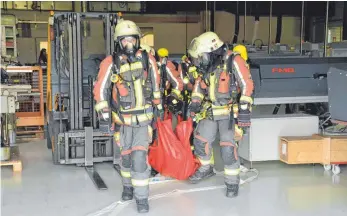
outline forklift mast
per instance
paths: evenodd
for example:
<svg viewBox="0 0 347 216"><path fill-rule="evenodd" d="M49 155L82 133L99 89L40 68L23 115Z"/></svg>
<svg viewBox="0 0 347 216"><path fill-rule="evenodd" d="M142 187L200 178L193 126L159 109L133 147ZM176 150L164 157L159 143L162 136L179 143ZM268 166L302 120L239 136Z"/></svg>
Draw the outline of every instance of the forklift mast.
<svg viewBox="0 0 347 216"><path fill-rule="evenodd" d="M115 165L119 164L120 149L113 142L112 134L104 134L98 130L98 123L94 109L93 88L93 84L98 72L99 65L104 58L114 52L115 46L113 35L115 26L117 22L121 18L121 14L105 13L55 13L51 12L48 29L48 52L47 83L47 122L46 129L47 147L52 150L53 164L75 164L81 166L85 166L92 179L99 189L107 189L105 184L97 173L93 168L93 162L113 161ZM96 35L98 36L97 41L92 37ZM93 48L99 50L94 54ZM104 49L100 48L104 43ZM102 26L103 32L99 31ZM96 46L95 47L95 43L100 43Z"/></svg>

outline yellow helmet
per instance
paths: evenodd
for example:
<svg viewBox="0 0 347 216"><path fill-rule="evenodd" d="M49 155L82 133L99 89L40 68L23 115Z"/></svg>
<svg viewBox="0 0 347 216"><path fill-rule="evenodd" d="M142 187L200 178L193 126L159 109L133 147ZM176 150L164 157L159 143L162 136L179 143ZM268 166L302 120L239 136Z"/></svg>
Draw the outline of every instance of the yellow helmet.
<svg viewBox="0 0 347 216"><path fill-rule="evenodd" d="M241 57L246 61L248 60L248 56L247 49L244 45L238 45L233 48L233 52L240 54Z"/></svg>
<svg viewBox="0 0 347 216"><path fill-rule="evenodd" d="M117 24L115 28L114 39L116 41L118 41L119 37L126 36L138 36L140 39L141 35L141 32L139 28L133 21L127 20L120 20L118 24Z"/></svg>
<svg viewBox="0 0 347 216"><path fill-rule="evenodd" d="M160 48L159 50L158 48L157 54L158 52L158 56L162 58L170 56L169 55L169 51L165 48Z"/></svg>
<svg viewBox="0 0 347 216"><path fill-rule="evenodd" d="M193 39L188 49L188 53L194 58L198 58L200 56L204 53L209 53L214 51L218 49L224 45L224 43L215 32L206 32Z"/></svg>

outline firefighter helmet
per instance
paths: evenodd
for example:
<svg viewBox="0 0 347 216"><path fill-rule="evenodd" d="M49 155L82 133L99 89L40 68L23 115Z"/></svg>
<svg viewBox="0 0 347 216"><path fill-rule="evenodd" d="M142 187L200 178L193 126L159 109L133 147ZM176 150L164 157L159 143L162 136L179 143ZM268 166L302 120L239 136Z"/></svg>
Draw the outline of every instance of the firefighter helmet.
<svg viewBox="0 0 347 216"><path fill-rule="evenodd" d="M169 51L165 48L162 48L158 49L157 53L158 51L158 56L162 58L170 56L169 55Z"/></svg>
<svg viewBox="0 0 347 216"><path fill-rule="evenodd" d="M146 51L146 52L151 54L151 55L155 56L155 52L154 48L146 44L141 44L141 49Z"/></svg>
<svg viewBox="0 0 347 216"><path fill-rule="evenodd" d="M150 46L145 44L141 44L141 46L140 46L142 50L144 50L148 53L150 53L151 49L151 47Z"/></svg>
<svg viewBox="0 0 347 216"><path fill-rule="evenodd" d="M133 21L127 20L120 20L118 24L117 24L115 28L114 39L116 41L118 41L120 37L129 36L136 36L141 37L141 32L139 28Z"/></svg>
<svg viewBox="0 0 347 216"><path fill-rule="evenodd" d="M115 26L114 41L118 43L121 50L128 54L134 54L140 47L140 42L141 32L138 26L133 22L129 20L122 20Z"/></svg>
<svg viewBox="0 0 347 216"><path fill-rule="evenodd" d="M246 62L248 59L248 55L246 47L243 45L237 45L233 48L233 52L240 54L240 55Z"/></svg>
<svg viewBox="0 0 347 216"><path fill-rule="evenodd" d="M221 40L220 39L216 33L212 32L206 32L195 38L194 38L189 47L189 53L193 58L197 58L203 55L203 53L209 53L214 51L218 49L224 45L224 42Z"/></svg>

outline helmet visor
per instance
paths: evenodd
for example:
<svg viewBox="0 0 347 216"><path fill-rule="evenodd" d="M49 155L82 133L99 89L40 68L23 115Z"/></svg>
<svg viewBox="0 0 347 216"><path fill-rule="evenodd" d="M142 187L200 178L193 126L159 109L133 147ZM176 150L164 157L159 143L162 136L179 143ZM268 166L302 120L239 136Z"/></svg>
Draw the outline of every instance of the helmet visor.
<svg viewBox="0 0 347 216"><path fill-rule="evenodd" d="M121 48L125 51L129 53L133 53L134 52L138 49L139 45L139 41L137 37L135 36L124 36L126 37L121 37L119 41L120 43Z"/></svg>
<svg viewBox="0 0 347 216"><path fill-rule="evenodd" d="M132 46L135 46L136 42L137 44L137 39L133 36L127 36L125 37L120 39L120 41L123 47L127 47L129 45L127 44L132 44Z"/></svg>

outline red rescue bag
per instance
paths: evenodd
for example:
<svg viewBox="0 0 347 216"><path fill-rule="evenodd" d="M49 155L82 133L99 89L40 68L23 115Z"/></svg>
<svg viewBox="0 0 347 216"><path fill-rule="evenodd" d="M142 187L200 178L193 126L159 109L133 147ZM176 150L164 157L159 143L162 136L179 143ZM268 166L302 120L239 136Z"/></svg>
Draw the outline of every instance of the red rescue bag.
<svg viewBox="0 0 347 216"><path fill-rule="evenodd" d="M171 177L180 180L184 180L193 174L200 165L199 161L195 158L192 152L190 144L190 136L193 130L192 118L190 118L186 121L181 121L177 124L175 132L173 131L172 126L172 120L173 119L169 118L163 121L159 119L157 121L158 138L150 148L149 155L149 164L157 171L161 174L165 176Z"/></svg>

